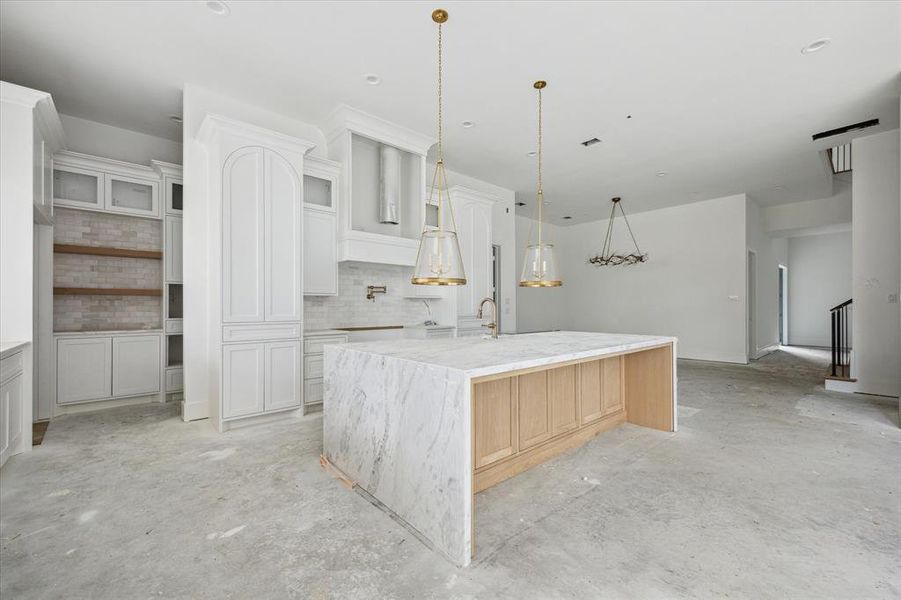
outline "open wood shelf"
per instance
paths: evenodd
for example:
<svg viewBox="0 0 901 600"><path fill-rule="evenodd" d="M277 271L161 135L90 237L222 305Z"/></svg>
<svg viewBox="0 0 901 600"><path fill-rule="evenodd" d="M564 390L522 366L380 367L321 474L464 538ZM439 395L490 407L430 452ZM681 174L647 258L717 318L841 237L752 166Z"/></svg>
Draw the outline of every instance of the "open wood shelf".
<svg viewBox="0 0 901 600"><path fill-rule="evenodd" d="M162 296L162 289L131 288L88 288L66 287L54 287L54 295L109 295L132 296Z"/></svg>
<svg viewBox="0 0 901 600"><path fill-rule="evenodd" d="M92 255L118 257L132 258L153 259L161 260L163 256L162 251L137 250L129 249L107 247L87 246L67 244L54 244L54 253L71 254Z"/></svg>

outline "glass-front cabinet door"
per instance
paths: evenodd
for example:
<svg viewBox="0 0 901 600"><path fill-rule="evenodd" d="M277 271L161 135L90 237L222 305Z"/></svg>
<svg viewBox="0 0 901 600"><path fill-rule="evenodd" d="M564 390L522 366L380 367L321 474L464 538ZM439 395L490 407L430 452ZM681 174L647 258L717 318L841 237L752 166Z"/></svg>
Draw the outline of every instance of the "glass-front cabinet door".
<svg viewBox="0 0 901 600"><path fill-rule="evenodd" d="M117 175L107 174L106 179L106 209L110 211L136 215L155 217L160 217L159 190L159 182Z"/></svg>
<svg viewBox="0 0 901 600"><path fill-rule="evenodd" d="M335 210L334 188L334 182L330 179L304 174L304 202L307 206L330 210Z"/></svg>
<svg viewBox="0 0 901 600"><path fill-rule="evenodd" d="M56 166L53 170L53 188L54 204L76 208L87 208L100 209L104 208L103 195L103 174L97 171L67 166Z"/></svg>
<svg viewBox="0 0 901 600"><path fill-rule="evenodd" d="M170 214L182 214L183 210L183 184L182 180L166 177L165 176L164 181L166 201L166 212Z"/></svg>

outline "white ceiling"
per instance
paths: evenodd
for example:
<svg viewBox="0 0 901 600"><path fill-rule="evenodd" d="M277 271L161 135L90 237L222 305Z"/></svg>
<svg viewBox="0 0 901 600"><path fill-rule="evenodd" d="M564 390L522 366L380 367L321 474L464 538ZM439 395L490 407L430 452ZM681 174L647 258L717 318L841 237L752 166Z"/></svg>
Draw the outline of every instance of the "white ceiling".
<svg viewBox="0 0 901 600"><path fill-rule="evenodd" d="M812 133L876 117L883 123L867 133L898 127L901 3L895 2L291 2L228 2L232 14L219 18L198 1L42 2L0 1L0 78L52 93L59 109L67 114L178 140L181 132L167 117L179 112L184 82L196 83L319 125L336 105L343 102L428 134L434 130L435 29L430 11L440 5L451 12L445 31L445 102L448 168L515 190L530 214L534 201L535 159L526 155L536 144L534 79L545 78L545 192L552 221L565 225L607 216L610 196L622 196L630 213L746 191L764 205L829 196L832 178L818 152L841 139L811 143ZM819 53L801 55L801 47L824 36L833 42ZM381 75L381 86L365 84L365 73ZM596 135L604 141L588 149L579 143ZM471 130L460 126L465 119L477 123Z"/></svg>

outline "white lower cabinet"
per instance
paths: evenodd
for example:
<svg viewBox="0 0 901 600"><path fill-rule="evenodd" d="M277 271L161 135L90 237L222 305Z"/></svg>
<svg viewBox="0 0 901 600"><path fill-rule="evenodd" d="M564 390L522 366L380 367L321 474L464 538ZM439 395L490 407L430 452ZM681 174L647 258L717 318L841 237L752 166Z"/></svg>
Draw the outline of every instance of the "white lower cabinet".
<svg viewBox="0 0 901 600"><path fill-rule="evenodd" d="M264 407L265 344L261 343L223 345L223 418L225 419L261 413Z"/></svg>
<svg viewBox="0 0 901 600"><path fill-rule="evenodd" d="M156 393L160 391L160 380L161 368L160 353L161 349L160 336L130 336L126 337L115 337L112 341L113 356L112 367L112 396L129 396Z"/></svg>
<svg viewBox="0 0 901 600"><path fill-rule="evenodd" d="M57 343L57 404L65 404L93 400L106 399L112 397L112 340L109 336L99 338L81 338L59 339Z"/></svg>
<svg viewBox="0 0 901 600"><path fill-rule="evenodd" d="M23 386L24 374L21 372L0 386L0 467L5 461L11 452L16 452L15 448L22 433Z"/></svg>
<svg viewBox="0 0 901 600"><path fill-rule="evenodd" d="M304 366L303 379L303 403L305 412L317 409L324 402L324 345L348 343L349 335L332 332L305 333L303 358Z"/></svg>
<svg viewBox="0 0 901 600"><path fill-rule="evenodd" d="M114 334L65 337L65 334L58 334L56 342L56 404L61 405L157 394L161 392L162 366L162 335L155 332L130 335Z"/></svg>
<svg viewBox="0 0 901 600"><path fill-rule="evenodd" d="M301 341L295 340L280 342L265 342L223 345L223 419L230 419L301 407Z"/></svg>
<svg viewBox="0 0 901 600"><path fill-rule="evenodd" d="M264 400L264 409L269 410L277 410L301 406L301 345L300 341L266 343L265 348L265 364L266 382Z"/></svg>

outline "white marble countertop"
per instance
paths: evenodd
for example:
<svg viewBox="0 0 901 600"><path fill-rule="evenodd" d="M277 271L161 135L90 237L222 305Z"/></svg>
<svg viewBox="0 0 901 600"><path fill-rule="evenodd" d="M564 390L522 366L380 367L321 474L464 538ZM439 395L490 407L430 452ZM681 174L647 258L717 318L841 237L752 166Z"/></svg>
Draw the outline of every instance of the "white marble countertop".
<svg viewBox="0 0 901 600"><path fill-rule="evenodd" d="M17 352L31 342L24 341L10 341L6 340L4 341L0 341L0 358L4 358Z"/></svg>
<svg viewBox="0 0 901 600"><path fill-rule="evenodd" d="M347 344L333 347L333 351L354 351L386 356L407 361L439 366L462 371L467 377L478 377L572 360L603 356L676 342L676 337L627 334L614 334L568 331L503 336L495 340L476 337L445 339L398 339Z"/></svg>

